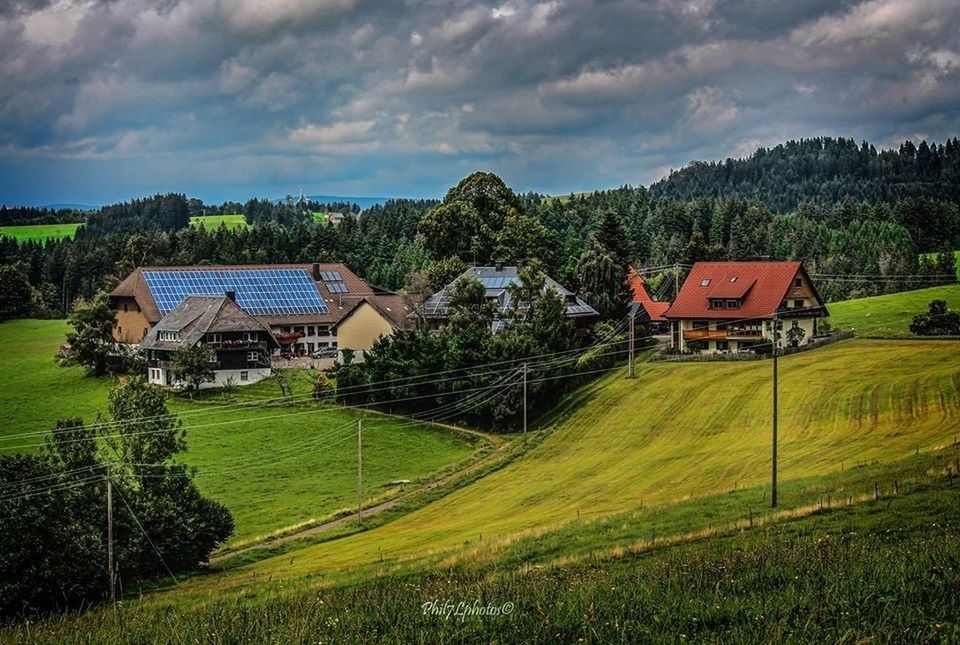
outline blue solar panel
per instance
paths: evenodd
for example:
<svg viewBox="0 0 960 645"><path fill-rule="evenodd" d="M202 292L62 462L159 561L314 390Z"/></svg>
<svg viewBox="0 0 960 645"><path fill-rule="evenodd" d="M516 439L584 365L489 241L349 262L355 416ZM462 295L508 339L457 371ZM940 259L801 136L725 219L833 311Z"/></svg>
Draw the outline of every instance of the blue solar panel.
<svg viewBox="0 0 960 645"><path fill-rule="evenodd" d="M344 282L325 282L325 285L330 293L348 293L348 288Z"/></svg>
<svg viewBox="0 0 960 645"><path fill-rule="evenodd" d="M189 295L223 295L227 292L236 292L236 303L251 315L296 315L327 314L327 309L309 271L305 269L203 269L144 271L143 275L162 315L166 315Z"/></svg>
<svg viewBox="0 0 960 645"><path fill-rule="evenodd" d="M506 277L483 277L479 279L481 283L486 289L501 289L516 281L514 278Z"/></svg>

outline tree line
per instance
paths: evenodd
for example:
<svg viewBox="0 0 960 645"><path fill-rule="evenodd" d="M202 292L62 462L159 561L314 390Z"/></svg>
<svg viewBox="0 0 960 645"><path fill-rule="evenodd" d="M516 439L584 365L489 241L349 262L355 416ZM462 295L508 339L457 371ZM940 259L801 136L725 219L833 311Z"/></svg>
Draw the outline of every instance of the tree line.
<svg viewBox="0 0 960 645"><path fill-rule="evenodd" d="M85 211L70 209L55 209L19 206L9 207L5 205L0 205L0 226L72 223L83 222L89 214Z"/></svg>

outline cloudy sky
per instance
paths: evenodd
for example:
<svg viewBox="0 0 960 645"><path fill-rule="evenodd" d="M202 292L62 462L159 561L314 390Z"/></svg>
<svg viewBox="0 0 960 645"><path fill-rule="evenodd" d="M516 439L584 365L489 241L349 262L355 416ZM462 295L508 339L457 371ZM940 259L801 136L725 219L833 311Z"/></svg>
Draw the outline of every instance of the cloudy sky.
<svg viewBox="0 0 960 645"><path fill-rule="evenodd" d="M672 0L650 1L577 0L474 2L431 0L0 0L0 203L101 203L161 191L180 191L212 201L294 193L370 196L435 196L476 168L495 171L516 189L553 193L649 182L692 160L739 156L792 137L827 135L854 137L887 146L906 138L941 139L960 134L960 6L956 0Z"/></svg>

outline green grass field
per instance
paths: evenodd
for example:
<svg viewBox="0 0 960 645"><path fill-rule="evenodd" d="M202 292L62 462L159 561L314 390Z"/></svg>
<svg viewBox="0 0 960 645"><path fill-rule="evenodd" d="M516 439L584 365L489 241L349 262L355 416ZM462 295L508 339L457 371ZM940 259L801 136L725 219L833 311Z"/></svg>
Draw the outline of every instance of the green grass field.
<svg viewBox="0 0 960 645"><path fill-rule="evenodd" d="M632 516L608 523L579 524L559 539L583 538L618 546L582 561L544 564L521 560L478 567L450 566L440 570L381 577L355 585L321 589L309 583L282 586L261 582L249 597L214 595L197 602L160 607L153 599L11 628L0 634L8 640L67 643L162 642L344 642L677 642L954 642L959 636L960 572L955 563L960 544L960 506L956 505L957 482L943 471L958 453L955 449L910 459L895 475L901 478L897 493L885 486L881 500L868 499L851 505L837 499L766 523L713 524L712 528L675 540L649 540L641 545L619 542L624 529L643 522ZM448 603L498 607L506 613L447 617L423 610L426 602L442 608Z"/></svg>
<svg viewBox="0 0 960 645"><path fill-rule="evenodd" d="M197 228L202 224L206 231L214 230L223 225L229 229L244 228L248 227L244 216L241 212L240 214L213 215L203 216L194 216L190 218L190 223L192 227Z"/></svg>
<svg viewBox="0 0 960 645"><path fill-rule="evenodd" d="M59 224L21 225L9 226L0 226L0 236L7 236L12 237L20 241L43 241L54 239L72 238L81 224L79 223L61 223Z"/></svg>
<svg viewBox="0 0 960 645"><path fill-rule="evenodd" d="M230 401L212 394L193 401L178 397L170 400L170 409L180 414L187 431L188 450L183 461L197 468L197 482L203 492L226 504L235 515L236 529L231 545L326 516L356 504L356 425L361 415L368 420L364 440L364 488L368 501L398 492L386 483L406 479L417 481L470 457L479 447L479 443L445 430L334 407L323 408L314 404L245 408L237 403L280 396L279 388L269 382L261 382L248 391L241 388ZM52 360L68 326L62 321L21 320L0 324L0 371L8 376L0 392L0 452L36 450L41 437L10 438L14 435L49 430L58 418L78 416L92 423L98 410L106 412L106 395L114 380L88 378L80 367L61 368ZM304 375L296 379L295 393L309 392L309 379ZM219 407L233 402L233 408Z"/></svg>
<svg viewBox="0 0 960 645"><path fill-rule="evenodd" d="M563 418L541 443L511 465L383 527L335 541L307 547L238 568L219 578L202 578L185 586L183 593L221 593L232 587L243 588L253 575L295 580L323 570L328 580L376 575L388 567L462 558L475 540L509 543L522 536L565 527L581 515L600 518L652 505L662 507L765 482L769 475L770 367L767 362L732 363L646 364L638 369L638 378L607 377L568 403ZM960 415L960 352L955 344L930 341L905 342L856 340L781 359L780 426L781 477L786 482L800 478L827 476L865 461L902 459L918 449L925 452L952 440Z"/></svg>
<svg viewBox="0 0 960 645"><path fill-rule="evenodd" d="M944 299L950 309L960 309L960 284L934 287L896 294L885 295L827 304L830 315L829 321L833 329L854 329L858 336L872 336L890 338L905 338L916 337L907 329L915 315L927 311L929 302L936 299Z"/></svg>

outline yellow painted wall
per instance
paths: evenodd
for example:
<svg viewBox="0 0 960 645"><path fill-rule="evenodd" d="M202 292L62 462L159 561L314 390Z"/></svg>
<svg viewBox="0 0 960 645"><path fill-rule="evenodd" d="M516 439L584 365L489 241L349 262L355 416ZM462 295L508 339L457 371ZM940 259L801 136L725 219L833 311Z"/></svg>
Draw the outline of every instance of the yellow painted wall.
<svg viewBox="0 0 960 645"><path fill-rule="evenodd" d="M144 337L146 332L151 326L146 317L140 310L134 298L118 298L115 302L114 310L116 314L117 323L113 330L113 336L116 341L124 343L139 343ZM123 311L125 304L127 310Z"/></svg>
<svg viewBox="0 0 960 645"><path fill-rule="evenodd" d="M380 336L388 336L393 330L392 323L367 302L363 302L350 316L339 324L337 330L338 347L341 351L345 349L360 351L370 349L375 341Z"/></svg>

